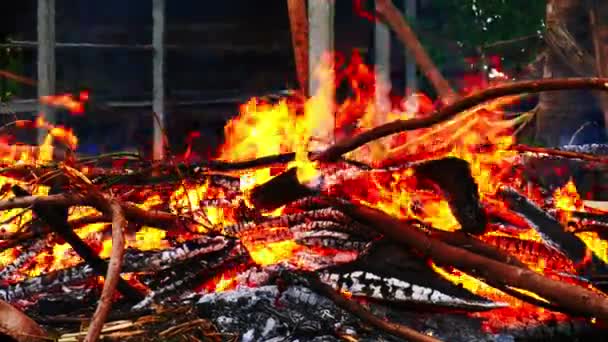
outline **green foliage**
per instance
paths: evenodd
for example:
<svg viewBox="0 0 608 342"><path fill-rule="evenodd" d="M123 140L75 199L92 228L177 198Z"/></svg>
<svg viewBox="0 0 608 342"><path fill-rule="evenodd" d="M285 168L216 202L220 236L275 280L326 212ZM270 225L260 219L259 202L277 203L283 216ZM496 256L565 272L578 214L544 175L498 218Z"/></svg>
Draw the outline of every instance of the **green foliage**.
<svg viewBox="0 0 608 342"><path fill-rule="evenodd" d="M507 40L538 33L542 31L545 11L545 1L533 0L433 0L432 3L438 16L442 19L441 34L449 39L461 42L465 48L473 48L501 40Z"/></svg>
<svg viewBox="0 0 608 342"><path fill-rule="evenodd" d="M424 38L424 34L420 34L422 43L434 62L441 68L448 68L465 69L464 58L476 56L481 52L491 55L508 56L503 61L503 66L507 69L528 64L538 53L536 48L543 44L530 44L530 41L515 42L496 48L484 50L483 46L497 42L535 35L540 36L544 29L544 21L546 5L546 1L540 0L433 0L428 3L431 8L420 8L417 19L409 18L409 21L417 32L425 32L429 35L436 38L434 42ZM448 47L440 42L454 42L458 49ZM422 87L428 86L424 79L420 79ZM397 5L399 0L394 0ZM425 91L432 90L424 88Z"/></svg>
<svg viewBox="0 0 608 342"><path fill-rule="evenodd" d="M8 71L19 75L23 74L24 68L24 59L21 51L16 49L10 49L0 49L0 69ZM5 101L20 92L22 85L15 81L10 79L2 78L0 81L0 100Z"/></svg>

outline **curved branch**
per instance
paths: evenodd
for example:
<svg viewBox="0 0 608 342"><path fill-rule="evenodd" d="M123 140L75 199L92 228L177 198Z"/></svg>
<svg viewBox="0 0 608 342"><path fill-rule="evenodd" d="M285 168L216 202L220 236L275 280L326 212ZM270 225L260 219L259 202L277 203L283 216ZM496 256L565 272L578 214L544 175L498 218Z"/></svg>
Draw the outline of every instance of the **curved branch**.
<svg viewBox="0 0 608 342"><path fill-rule="evenodd" d="M96 310L84 341L88 342L98 341L99 335L108 315L112 305L112 301L120 276L120 272L124 254L124 250L125 240L123 231L126 224L123 208L117 201L107 199L100 195L100 200L104 202L103 204L111 214L112 218L112 247L110 256L110 260L104 282L102 293Z"/></svg>
<svg viewBox="0 0 608 342"><path fill-rule="evenodd" d="M354 150L374 140L400 132L425 128L450 119L462 112L490 100L509 95L515 95L525 93L535 93L547 91L578 89L592 89L608 91L608 78L560 78L556 79L549 79L515 82L508 84L500 85L483 90L463 98L436 111L431 115L427 117L404 120L397 120L371 129L356 136L344 139L330 147L313 159L328 162L335 161L344 154Z"/></svg>

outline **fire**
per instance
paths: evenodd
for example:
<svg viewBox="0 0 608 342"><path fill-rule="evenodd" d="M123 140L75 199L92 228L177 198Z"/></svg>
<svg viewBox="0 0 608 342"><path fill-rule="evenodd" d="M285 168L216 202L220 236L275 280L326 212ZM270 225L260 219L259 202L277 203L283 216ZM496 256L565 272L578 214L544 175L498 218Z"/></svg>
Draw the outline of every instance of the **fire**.
<svg viewBox="0 0 608 342"><path fill-rule="evenodd" d="M256 263L262 266L266 266L276 264L283 260L287 260L293 256L298 251L303 249L303 247L299 245L292 240L286 240L286 241L264 244L257 244L246 246L247 247L252 258Z"/></svg>
<svg viewBox="0 0 608 342"><path fill-rule="evenodd" d="M553 195L555 209L560 210L559 215L561 222L567 224L570 219L571 219L573 211L585 211L583 202L573 181L571 180L561 188L556 189ZM579 232L576 234L585 244L589 250L593 252L604 262L608 262L608 242L600 238L597 232L587 231L589 232Z"/></svg>
<svg viewBox="0 0 608 342"><path fill-rule="evenodd" d="M347 157L373 166L394 167L399 170L379 170L345 181L339 191L350 199L379 209L399 218L419 220L436 228L451 231L461 229L446 200L438 189L423 188L409 163L445 157L457 157L465 160L470 164L483 203L500 209L504 204L496 199L495 193L502 185L513 185L517 182L509 172L518 154L509 148L514 142L514 129L533 115L528 112L514 119L505 119L504 106L516 102L518 97L506 97L463 112L453 119L430 128L396 134L353 151ZM404 107L379 108L376 101L377 87L387 87L377 82L372 71L356 53L349 64L341 71L328 55L315 75L319 84L318 92L305 101L289 98L272 103L260 98L254 98L241 106L238 115L225 126L225 141L220 151L220 160L239 161L293 152L295 158L286 168L296 168L298 180L303 184L316 181L324 165L311 161L309 153L323 150L338 137L356 134L388 121L399 119L419 118L429 114L434 107L432 99L420 92L403 99ZM233 208L203 204L207 200L224 200L235 206L246 203L248 190L273 178L278 170L268 167L229 174L239 178L241 194L232 197L209 182L181 181L167 194L155 188L138 197L134 205L147 210L162 208L188 219L190 231L183 235L147 226L129 231L125 245L142 250L155 250L170 247L172 239L182 241L197 233L223 233L222 228L238 222ZM353 259L354 252L303 246L288 234L270 242L241 238L254 263L262 267L286 263L303 269L314 270L316 264L305 257L306 253L346 262ZM74 150L78 145L78 139L70 129L50 124L41 116L33 125L49 131L39 154L0 148L2 161L8 164L43 165L53 160L54 146L59 142ZM444 278L481 296L510 304L512 311L503 311L503 316L513 320L519 315L532 315L544 312L457 270L447 270L432 264L432 268ZM37 265L26 272L31 276L75 265L81 261L66 243L60 243L36 256ZM76 233L104 258L109 257L112 244L107 223L92 223L76 229ZM574 184L571 180L562 188L555 191L553 204L566 224L572 212L586 210ZM201 289L207 291L225 291L238 285L237 276L246 269L236 268L214 275ZM30 210L4 210L0 215L4 232L13 233L33 216ZM78 111L88 99L88 92L76 98L71 95L48 96L41 99L43 103ZM576 234L587 246L606 261L608 244L591 231ZM48 187L37 186L0 176L0 187L19 183L38 195L48 194ZM336 82L347 81L353 94L341 103L335 103ZM70 211L69 220L101 214L93 208L79 207ZM518 239L539 242L543 240L535 230L524 228L516 234ZM530 268L536 272L549 274L543 258L530 263ZM15 249L0 253L0 265L6 265L15 259ZM245 220L277 217L283 214L284 208L279 208ZM502 231L493 231L479 238L514 237ZM288 227L273 227L276 231L289 232ZM562 270L571 271L571 265L564 263ZM268 237L276 232L269 228L265 233ZM545 300L532 293L524 293L539 300ZM5 199L13 196L7 191Z"/></svg>

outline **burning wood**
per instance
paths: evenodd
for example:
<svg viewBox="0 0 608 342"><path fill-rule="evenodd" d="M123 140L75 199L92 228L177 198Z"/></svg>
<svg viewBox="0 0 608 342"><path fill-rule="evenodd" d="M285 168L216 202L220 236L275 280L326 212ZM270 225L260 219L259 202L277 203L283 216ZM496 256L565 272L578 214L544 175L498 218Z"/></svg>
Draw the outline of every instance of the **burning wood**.
<svg viewBox="0 0 608 342"><path fill-rule="evenodd" d="M61 314L82 316L93 312L94 299L102 293L86 337L92 341L109 328L103 324L115 312L127 311L138 316L157 310L194 304L203 314L210 301L228 300L247 292L278 300L295 293L321 302L321 294L336 303L313 327L339 335L371 335L363 327L368 324L392 335L420 340L434 340L419 326L408 328L414 320L387 323L372 312L380 306L417 313L481 319L493 330L507 331L523 318L527 324L549 324L555 320L572 324L581 318L590 325L608 320L608 300L603 292L607 242L578 227L568 231L567 223L603 222L608 213L585 207L570 183L548 188L534 183L522 173L530 153L577 159L579 163L601 163L605 158L573 151L540 150L515 145L512 130L515 121L503 120L500 106L510 101L496 98L526 92L588 88L607 91L608 79L550 79L497 86L449 103L430 116L395 121L379 127L363 127L373 113L351 113L352 106L336 106L342 117L357 115L361 126L355 134L320 152L306 149L313 134L325 129L315 121L315 97L303 105L286 100L273 105L253 99L226 128L226 143L221 152L223 159L197 164L148 161L119 154L96 159L71 155L53 161L53 146L16 149L24 156L9 155L1 179L4 198L0 203L3 231L0 298L44 321L44 302L65 302ZM294 321L266 302L262 307L280 322ZM324 319L355 325L357 334L331 326ZM55 136L71 136L54 127ZM258 299L253 298L242 307L253 307ZM374 140L374 147L363 146Z"/></svg>

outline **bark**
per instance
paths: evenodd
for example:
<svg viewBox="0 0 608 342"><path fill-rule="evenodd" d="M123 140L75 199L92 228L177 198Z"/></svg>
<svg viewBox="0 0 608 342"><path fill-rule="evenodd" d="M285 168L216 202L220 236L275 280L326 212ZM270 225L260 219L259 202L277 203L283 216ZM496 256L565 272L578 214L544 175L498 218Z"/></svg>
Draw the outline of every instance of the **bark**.
<svg viewBox="0 0 608 342"><path fill-rule="evenodd" d="M608 3L605 1L595 0L591 0L591 7L589 15L590 19L590 27L593 38L593 44L595 55L595 69L598 76L603 77L608 75ZM599 100L604 116L604 122L608 123L608 94L599 94Z"/></svg>
<svg viewBox="0 0 608 342"><path fill-rule="evenodd" d="M593 59L588 52L593 50L589 32L589 19L583 3L577 0L548 0L547 4L545 41L548 47L543 73L543 78L555 78L581 76L594 76L594 71ZM553 147L567 144L576 132L580 128L588 122L597 121L602 122L602 117L594 118L592 114L597 110L597 103L590 91L561 91L559 92L541 94L539 100L539 109L536 119L536 129L535 140L544 145ZM604 137L584 136L587 131L583 129L578 135L582 142L593 142Z"/></svg>

